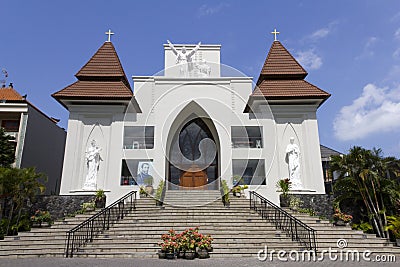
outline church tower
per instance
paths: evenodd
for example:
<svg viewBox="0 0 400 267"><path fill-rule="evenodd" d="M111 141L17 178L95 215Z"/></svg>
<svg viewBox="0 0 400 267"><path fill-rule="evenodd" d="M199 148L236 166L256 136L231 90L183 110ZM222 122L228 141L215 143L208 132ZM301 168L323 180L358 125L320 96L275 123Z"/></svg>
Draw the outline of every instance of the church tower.
<svg viewBox="0 0 400 267"><path fill-rule="evenodd" d="M122 139L114 136L122 135L124 115L130 105L134 113L141 111L133 95L132 90L114 46L111 41L106 41L80 70L75 74L78 81L51 95L70 112L61 186L60 194L78 194L94 192L98 189L104 189L106 193L116 189L114 184L107 178L119 172L121 155Z"/></svg>

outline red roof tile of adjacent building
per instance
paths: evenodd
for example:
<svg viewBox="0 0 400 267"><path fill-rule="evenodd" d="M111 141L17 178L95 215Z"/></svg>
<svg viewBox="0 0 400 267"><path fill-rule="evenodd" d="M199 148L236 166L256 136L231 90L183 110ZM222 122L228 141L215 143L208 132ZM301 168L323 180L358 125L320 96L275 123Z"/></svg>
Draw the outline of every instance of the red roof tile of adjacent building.
<svg viewBox="0 0 400 267"><path fill-rule="evenodd" d="M254 91L252 96L263 96L267 99L290 98L301 98L308 97L315 98L313 97L324 98L322 99L329 98L330 94L304 80L263 80Z"/></svg>
<svg viewBox="0 0 400 267"><path fill-rule="evenodd" d="M13 88L11 87L3 87L1 88L0 89L0 100L15 101L21 101L25 99Z"/></svg>
<svg viewBox="0 0 400 267"><path fill-rule="evenodd" d="M303 79L307 76L307 72L296 60L282 44L278 41L274 41L270 49L262 69L260 75L259 82L265 78L270 79L277 79L287 77L294 79Z"/></svg>
<svg viewBox="0 0 400 267"><path fill-rule="evenodd" d="M83 67L78 72L75 76L78 78L78 81L51 95L59 101L66 98L71 99L130 99L133 95L131 88L113 44L110 42L105 42Z"/></svg>

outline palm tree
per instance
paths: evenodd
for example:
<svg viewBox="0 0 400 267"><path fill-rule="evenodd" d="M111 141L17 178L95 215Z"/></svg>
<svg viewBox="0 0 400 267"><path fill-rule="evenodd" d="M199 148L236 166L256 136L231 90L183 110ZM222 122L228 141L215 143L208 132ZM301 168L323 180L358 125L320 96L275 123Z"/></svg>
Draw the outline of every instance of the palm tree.
<svg viewBox="0 0 400 267"><path fill-rule="evenodd" d="M399 176L400 165L398 159L391 157L383 158L381 149L368 150L360 147L355 146L349 150L348 155L338 156L332 156L331 170L336 171L339 175L338 180L335 182L334 189L336 197L335 200L338 206L349 200L355 203L361 203L367 213L367 217L374 229L377 235L381 237L389 237L386 230L387 221L386 217L388 212L393 213L396 201L400 198L399 184L397 180Z"/></svg>

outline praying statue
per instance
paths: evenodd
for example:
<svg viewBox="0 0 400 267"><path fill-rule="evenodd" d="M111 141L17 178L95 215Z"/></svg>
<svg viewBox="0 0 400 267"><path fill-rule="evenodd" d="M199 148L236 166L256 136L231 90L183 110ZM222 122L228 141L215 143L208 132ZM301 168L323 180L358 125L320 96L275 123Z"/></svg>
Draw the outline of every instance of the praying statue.
<svg viewBox="0 0 400 267"><path fill-rule="evenodd" d="M201 42L198 43L196 47L189 52L187 51L185 46L183 46L181 50L177 51L175 47L173 45L168 39L167 41L168 45L176 56L176 64L180 66L180 75L184 77L188 77L190 72L193 70L193 65L192 58L193 56L199 48L201 44Z"/></svg>
<svg viewBox="0 0 400 267"><path fill-rule="evenodd" d="M97 177L99 169L100 163L102 159L100 155L101 148L96 145L96 142L93 138L90 145L85 153L85 157L87 168L87 173L85 181L83 188L83 190L87 190L89 191L93 190L97 190Z"/></svg>
<svg viewBox="0 0 400 267"><path fill-rule="evenodd" d="M301 189L303 188L300 175L300 150L297 144L294 143L294 137L290 137L290 143L287 145L286 150L286 162L288 163L289 173L289 178L292 185L292 189Z"/></svg>

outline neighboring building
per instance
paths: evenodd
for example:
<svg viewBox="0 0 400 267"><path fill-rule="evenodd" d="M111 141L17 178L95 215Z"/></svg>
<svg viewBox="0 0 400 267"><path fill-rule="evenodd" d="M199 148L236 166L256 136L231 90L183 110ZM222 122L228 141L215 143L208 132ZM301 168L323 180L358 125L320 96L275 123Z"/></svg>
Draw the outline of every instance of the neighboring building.
<svg viewBox="0 0 400 267"><path fill-rule="evenodd" d="M338 156L342 155L341 153L337 151L327 147L323 145L320 145L322 166L324 177L325 189L326 193L330 193L333 192L333 181L336 179L330 170L331 155L332 156Z"/></svg>
<svg viewBox="0 0 400 267"><path fill-rule="evenodd" d="M14 166L20 168L35 167L37 172L42 172L46 174L48 178L45 194L57 194L59 193L66 134L65 130L61 128L57 125L57 120L49 117L28 101L25 96L21 96L10 83L10 86L0 88L0 126L4 128L6 133L14 138L11 141L15 148L15 161Z"/></svg>
<svg viewBox="0 0 400 267"><path fill-rule="evenodd" d="M132 91L112 42L105 42L76 75L78 81L57 92L52 96L70 111L61 190L61 194L81 194L85 192L93 192L98 188L105 189L110 203L141 184L151 184L155 187L162 181L167 181L167 190L203 189L208 190L219 189L221 180L226 180L230 187L239 182L248 184L250 190L255 190L277 204L280 198L276 186L277 180L289 177L296 181L296 193L313 194L325 194L316 112L318 107L331 95L304 80L307 73L279 41L274 41L263 66L255 90L252 79L220 63L220 45L164 45L165 67L163 74L152 76L133 76L135 96Z"/></svg>

